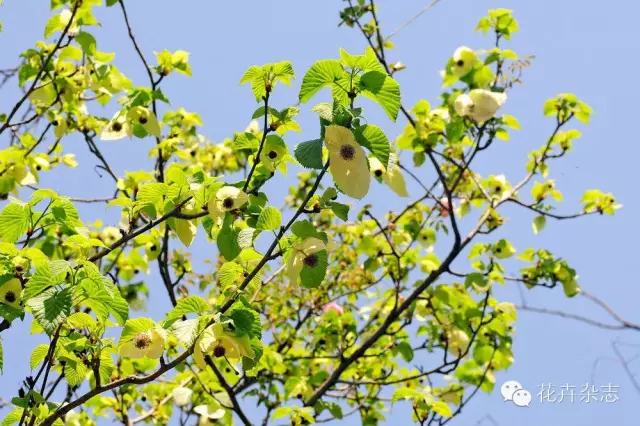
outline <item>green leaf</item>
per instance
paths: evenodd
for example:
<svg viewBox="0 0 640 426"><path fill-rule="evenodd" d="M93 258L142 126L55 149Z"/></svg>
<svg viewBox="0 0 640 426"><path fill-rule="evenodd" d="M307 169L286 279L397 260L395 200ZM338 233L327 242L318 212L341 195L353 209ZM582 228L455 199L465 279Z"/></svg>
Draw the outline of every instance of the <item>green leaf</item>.
<svg viewBox="0 0 640 426"><path fill-rule="evenodd" d="M316 253L317 257L317 263L315 267L311 267L305 264L300 274L301 285L306 288L315 288L319 286L324 279L328 264L328 256L326 250L321 250Z"/></svg>
<svg viewBox="0 0 640 426"><path fill-rule="evenodd" d="M506 114L503 114L501 118L503 123L508 127L509 127L515 130L520 130L521 128L519 121L514 116Z"/></svg>
<svg viewBox="0 0 640 426"><path fill-rule="evenodd" d="M46 357L50 346L47 344L40 344L35 348L31 354L30 359L29 365L31 370L38 366Z"/></svg>
<svg viewBox="0 0 640 426"><path fill-rule="evenodd" d="M272 415L272 420L276 420L276 419L288 416L290 413L294 411L293 407L288 407L284 406L286 407L279 407L275 410L274 411Z"/></svg>
<svg viewBox="0 0 640 426"><path fill-rule="evenodd" d="M371 152L386 168L389 163L390 145L389 141L385 133L378 126L372 125L364 125L356 128L354 134L357 141Z"/></svg>
<svg viewBox="0 0 640 426"><path fill-rule="evenodd" d="M0 304L0 317L1 317L10 322L14 320L19 317L24 318L24 313L22 309L17 309L11 306L3 304Z"/></svg>
<svg viewBox="0 0 640 426"><path fill-rule="evenodd" d="M264 75L264 71L262 67L254 65L248 68L243 75L239 84L242 85L251 82L257 78L262 78Z"/></svg>
<svg viewBox="0 0 640 426"><path fill-rule="evenodd" d="M60 60L66 59L77 60L77 61L82 59L82 52L78 47L74 46L66 46L60 50L59 57Z"/></svg>
<svg viewBox="0 0 640 426"><path fill-rule="evenodd" d="M118 324L123 325L127 319L129 314L129 307L127 302L122 296L119 289L113 284L109 278L102 276L96 266L85 262L85 271L87 272L88 278L82 280L80 284L75 290L82 295L83 303L95 311L99 319L104 320L112 313Z"/></svg>
<svg viewBox="0 0 640 426"><path fill-rule="evenodd" d="M97 46L96 39L90 34L82 31L77 34L75 38L76 42L80 45L85 54L89 56L94 56L97 50Z"/></svg>
<svg viewBox="0 0 640 426"><path fill-rule="evenodd" d="M221 254L227 261L231 261L237 257L241 250L238 241L238 236L239 232L235 229L233 224L234 220L233 216L227 212L221 229L218 235L217 242L217 246Z"/></svg>
<svg viewBox="0 0 640 426"><path fill-rule="evenodd" d="M304 103L310 100L319 90L332 84L346 73L338 60L329 59L315 62L306 73L303 79L299 95L299 102Z"/></svg>
<svg viewBox="0 0 640 426"><path fill-rule="evenodd" d="M364 55L352 55L341 48L340 51L340 62L345 66L353 69L365 71L376 71L384 73L385 69L382 64L378 60L374 51L371 47L367 47Z"/></svg>
<svg viewBox="0 0 640 426"><path fill-rule="evenodd" d="M76 328L82 330L90 330L94 328L97 324L97 323L92 316L84 312L76 312L67 318L67 322L71 327Z"/></svg>
<svg viewBox="0 0 640 426"><path fill-rule="evenodd" d="M111 352L107 350L103 350L100 354L100 358L99 373L102 383L107 383L111 380L111 376L114 369L115 369L115 365L111 356Z"/></svg>
<svg viewBox="0 0 640 426"><path fill-rule="evenodd" d="M254 228L248 227L249 228L244 228L239 232L238 237L238 244L241 249L244 249L253 247L253 243L254 239L259 232Z"/></svg>
<svg viewBox="0 0 640 426"><path fill-rule="evenodd" d="M56 14L50 18L47 22L45 26L45 30L44 35L45 39L49 38L52 34L58 31L63 31L67 24L62 21L60 14Z"/></svg>
<svg viewBox="0 0 640 426"><path fill-rule="evenodd" d="M30 217L30 208L26 205L21 205L17 203L11 203L6 206L0 214L0 239L5 242L14 243L28 230Z"/></svg>
<svg viewBox="0 0 640 426"><path fill-rule="evenodd" d="M507 141L510 139L510 135L509 134L505 129L499 128L498 128L495 133L495 136L499 139L506 141Z"/></svg>
<svg viewBox="0 0 640 426"><path fill-rule="evenodd" d="M54 289L50 289L28 301L30 307L34 316L42 326L49 334L53 333L60 324L71 314L72 302L72 297L68 287L60 291Z"/></svg>
<svg viewBox="0 0 640 426"><path fill-rule="evenodd" d="M291 227L291 230L293 234L302 239L305 239L311 237L318 237L319 233L314 226L310 222L306 220L302 220L294 223Z"/></svg>
<svg viewBox="0 0 640 426"><path fill-rule="evenodd" d="M169 188L167 184L163 183L149 183L141 186L136 196L136 199L139 206L155 205L163 202L164 198L169 192Z"/></svg>
<svg viewBox="0 0 640 426"><path fill-rule="evenodd" d="M237 134L234 140L232 148L234 150L243 150L247 149L253 151L257 151L260 145L260 141L254 134L247 132L243 133Z"/></svg>
<svg viewBox="0 0 640 426"><path fill-rule="evenodd" d="M299 143L294 150L294 156L301 165L306 168L317 169L321 169L324 167L322 161L322 150L323 144L321 139L317 139Z"/></svg>
<svg viewBox="0 0 640 426"><path fill-rule="evenodd" d="M449 418L453 415L452 410L448 404L446 402L442 401L435 401L431 407L432 410L436 413L443 417Z"/></svg>
<svg viewBox="0 0 640 426"><path fill-rule="evenodd" d="M395 122L400 108L401 96L399 84L395 80L384 73L377 71L371 71L362 75L359 82L360 93L380 104L391 120Z"/></svg>
<svg viewBox="0 0 640 426"><path fill-rule="evenodd" d="M164 327L167 328L187 314L193 313L198 315L202 315L206 313L210 310L210 306L202 297L193 295L195 296L189 296L178 301L177 305L168 313L164 321Z"/></svg>
<svg viewBox="0 0 640 426"><path fill-rule="evenodd" d="M192 220L188 220L176 219L175 222L175 230L180 240L186 247L190 246L194 239L196 234L197 228L196 224Z"/></svg>
<svg viewBox="0 0 640 426"><path fill-rule="evenodd" d="M61 260L57 260L46 264L41 265L34 273L26 284L23 293L23 299L27 300L39 294L50 287L57 285L64 282L67 272L71 271L69 264L65 261Z"/></svg>
<svg viewBox="0 0 640 426"><path fill-rule="evenodd" d="M280 210L272 206L268 206L262 210L257 220L256 229L261 231L268 230L275 230L279 228L282 222L282 216Z"/></svg>
<svg viewBox="0 0 640 426"><path fill-rule="evenodd" d="M15 424L18 424L23 415L24 409L19 407L15 409L8 414L7 415L2 422L1 426L11 426ZM61 426L59 425L54 425L57 426Z"/></svg>
<svg viewBox="0 0 640 426"><path fill-rule="evenodd" d="M546 218L544 215L540 215L535 218L532 223L533 231L536 234L543 230L546 224Z"/></svg>
<svg viewBox="0 0 640 426"><path fill-rule="evenodd" d="M393 348L394 353L399 353L406 362L411 362L414 356L414 353L412 348L410 344L406 341L402 341L395 345L394 350Z"/></svg>
<svg viewBox="0 0 640 426"><path fill-rule="evenodd" d="M263 355L264 351L261 341L257 339L253 339L250 341L251 347L255 354L253 358L243 357L242 359L243 369L246 375L251 377L255 377L257 375L258 371L257 367L260 359Z"/></svg>
<svg viewBox="0 0 640 426"><path fill-rule="evenodd" d="M176 338L182 343L187 346L192 344L197 337L200 330L200 321L199 317L194 319L182 320L177 321L170 327L171 331Z"/></svg>
<svg viewBox="0 0 640 426"><path fill-rule="evenodd" d="M486 291L489 286L488 278L481 273L470 273L465 279L465 287L472 287L475 291L480 292Z"/></svg>
<svg viewBox="0 0 640 426"><path fill-rule="evenodd" d="M343 204L335 202L331 202L330 205L332 210L335 215L344 221L348 221L348 216L350 208L348 205Z"/></svg>
<svg viewBox="0 0 640 426"><path fill-rule="evenodd" d="M262 333L260 317L257 311L243 307L232 310L229 316L234 322L235 334L238 338L247 334L250 338L256 338L260 340Z"/></svg>

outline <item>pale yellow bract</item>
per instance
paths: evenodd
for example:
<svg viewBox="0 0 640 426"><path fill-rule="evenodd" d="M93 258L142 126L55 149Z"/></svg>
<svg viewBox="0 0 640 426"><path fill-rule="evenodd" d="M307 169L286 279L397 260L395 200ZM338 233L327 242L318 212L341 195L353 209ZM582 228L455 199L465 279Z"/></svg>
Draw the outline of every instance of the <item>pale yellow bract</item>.
<svg viewBox="0 0 640 426"><path fill-rule="evenodd" d="M369 170L367 166L367 157L362 147L357 143L352 132L348 129L341 126L332 125L325 128L325 136L324 140L329 153L330 163L330 171L334 181L341 191L352 198L361 199L368 193L370 182L370 177Z"/></svg>
<svg viewBox="0 0 640 426"><path fill-rule="evenodd" d="M478 123L482 123L492 118L500 107L506 102L507 98L506 93L500 93L482 89L475 89L466 94L462 94L457 97L454 103L456 113L461 116L468 116Z"/></svg>
<svg viewBox="0 0 640 426"><path fill-rule="evenodd" d="M0 303L7 305L16 309L21 309L20 306L21 296L22 290L22 286L18 278L13 278L0 285Z"/></svg>
<svg viewBox="0 0 640 426"><path fill-rule="evenodd" d="M246 335L238 337L226 332L222 324L213 324L206 329L195 344L193 356L196 363L201 369L206 369L205 355L209 355L213 354L216 347L220 347L224 349L223 356L229 360L238 359L244 356L250 358L254 358L254 352L251 346L249 336Z"/></svg>
<svg viewBox="0 0 640 426"><path fill-rule="evenodd" d="M242 206L248 201L248 195L238 188L230 186L224 186L217 191L215 195L212 196L208 203L208 210L209 216L213 219L214 223L218 223L219 219L224 217L225 212L240 208Z"/></svg>
<svg viewBox="0 0 640 426"><path fill-rule="evenodd" d="M475 52L471 49L465 46L457 48L454 54L452 59L453 61L453 65L451 69L452 73L459 77L463 77L467 74L472 70L477 58Z"/></svg>
<svg viewBox="0 0 640 426"><path fill-rule="evenodd" d="M322 250L326 250L327 248L326 244L322 241L320 239L311 237L306 239L302 242L294 245L288 259L287 268L287 274L292 285L295 285L305 263L305 259L307 259L311 256ZM306 263L310 265L311 262L308 259Z"/></svg>
<svg viewBox="0 0 640 426"><path fill-rule="evenodd" d="M400 172L397 166L386 168L376 157L370 157L369 160L371 175L382 179L383 181L393 192L402 197L409 197L406 186L406 183L403 176Z"/></svg>
<svg viewBox="0 0 640 426"><path fill-rule="evenodd" d="M126 357L137 359L146 357L152 359L158 359L161 357L164 350L164 346L165 338L155 329L151 329L147 331L138 333L134 338L127 342L122 344L120 348L120 355Z"/></svg>
<svg viewBox="0 0 640 426"><path fill-rule="evenodd" d="M102 130L100 137L101 140L118 140L123 138L132 136L132 127L128 120L126 116L120 112L117 112L112 119Z"/></svg>

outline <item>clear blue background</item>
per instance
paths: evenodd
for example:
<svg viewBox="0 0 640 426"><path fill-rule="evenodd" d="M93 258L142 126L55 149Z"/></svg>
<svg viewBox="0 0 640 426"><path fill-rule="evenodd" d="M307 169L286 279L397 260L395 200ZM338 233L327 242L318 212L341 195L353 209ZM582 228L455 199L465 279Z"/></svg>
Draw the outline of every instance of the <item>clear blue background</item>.
<svg viewBox="0 0 640 426"><path fill-rule="evenodd" d="M494 41L473 31L477 22L489 8L513 8L522 28L507 45L522 55L537 55L532 68L524 71L524 85L514 88L503 111L518 116L523 128L509 143L497 143L475 168L483 174L504 173L513 183L523 176L527 152L543 144L554 123L542 117L542 102L560 92L573 92L594 107L594 118L568 157L551 165L551 174L566 197L559 210L567 214L579 211L579 200L584 189L597 188L613 192L624 207L614 218L594 216L568 222L550 222L541 235L533 235L530 223L533 215L512 208L508 210L509 221L499 236L509 237L517 248L544 247L568 260L579 272L581 286L610 303L625 319L638 320L638 283L632 272L637 265L638 218L640 210L635 186L639 150L634 130L639 92L635 80L640 62L638 17L640 3L627 0L604 2L577 0L444 0L392 40L398 47L387 54L390 61L402 60L409 68L396 75L403 89L403 103L410 107L421 97L435 103L441 91L439 72L454 49L463 44L478 49L491 47ZM281 0L236 2L141 0L128 2L129 13L137 38L150 62L155 61L151 51L184 49L190 51L194 77L172 76L161 84L166 94L178 105L200 113L206 123L202 131L215 142L245 128L256 104L249 88L236 85L247 66L286 59L292 61L299 77L294 88L279 87L272 103L281 108L295 103L302 74L314 60L337 57L339 46L358 54L366 45L359 31L337 26L339 9L347 3L336 0L310 1ZM502 426L547 424L582 425L611 424L636 425L638 395L620 364L610 360L601 362L592 379L592 365L597 358L614 356L609 343L615 338L640 343L636 332L605 331L567 320L523 312L519 316L514 344L516 363L506 372L498 374L498 387L504 380L518 380L535 395L540 383L619 385L619 401L614 404L594 403L541 404L535 400L528 409L504 403L498 392L478 395L453 424L491 424L486 415ZM0 10L5 29L0 36L1 68L15 66L18 54L40 38L48 15L47 2L7 0ZM79 155L80 168L45 174L40 186L53 188L70 197L109 197L113 182L107 177L100 179L93 170L96 160L89 155L82 139L72 137L63 141L66 149ZM100 51L117 51L116 64L138 85L147 85L146 75L126 35L119 7L99 10L102 29L94 30ZM26 326L16 325L2 334L5 351L5 373L0 378L0 396L7 399L16 393L19 381L28 374L27 358L40 337L25 337ZM125 171L152 167L145 155L152 144L151 139L100 143L100 147L119 176ZM580 299L566 300L560 290L527 292L529 304L566 310L603 320L609 319L596 306ZM425 0L377 1L384 34L397 28L426 4ZM152 294L149 315L160 319L169 303L155 271L148 281ZM286 137L290 147L317 134L317 118L309 110L312 105L304 105L300 121L305 133ZM404 128L404 120L391 124L378 108L364 101L369 121L381 125L393 139ZM213 257L213 249L200 239L192 251L199 272L207 272L202 260ZM80 208L84 221L105 217L115 220L114 214L94 205ZM399 403L386 424L409 424L410 406ZM386 187L377 186L364 201L387 205L390 193ZM19 95L6 87L0 93L0 111L6 111ZM497 298L519 302L517 288L512 283L497 291ZM272 183L273 197L284 194L287 178ZM434 172L424 167L420 175L431 181ZM460 272L468 269L462 258L454 265ZM411 197L422 195L416 185L410 184ZM639 348L623 348L629 359ZM360 419L352 418L344 424L356 424Z"/></svg>

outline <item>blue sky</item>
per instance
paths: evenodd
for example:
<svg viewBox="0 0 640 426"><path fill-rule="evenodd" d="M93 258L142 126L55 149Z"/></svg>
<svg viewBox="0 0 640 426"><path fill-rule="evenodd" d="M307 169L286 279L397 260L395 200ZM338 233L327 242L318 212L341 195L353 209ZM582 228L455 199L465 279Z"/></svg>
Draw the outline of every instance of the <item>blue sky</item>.
<svg viewBox="0 0 640 426"><path fill-rule="evenodd" d="M533 67L524 72L524 85L514 88L503 111L519 118L523 130L512 135L511 142L497 144L475 167L480 174L503 173L514 182L523 176L527 153L542 144L554 125L542 116L542 102L560 92L575 93L595 109L591 124L578 127L584 134L568 157L551 165L551 174L565 198L558 211L576 213L583 190L595 188L613 192L624 207L614 218L592 216L569 222L550 222L539 236L531 232L531 214L509 208L509 222L497 237L508 237L519 250L529 247L543 247L565 258L579 272L582 287L606 300L620 315L632 321L637 319L638 282L631 273L636 263L637 219L640 215L640 206L632 183L640 152L629 124L637 120L636 103L638 89L633 80L640 62L638 22L639 2L619 2L611 12L601 3L572 0L555 1L493 0L444 0L392 40L398 46L387 54L391 61L402 60L409 67L397 75L403 91L403 103L409 107L422 98L434 103L441 92L439 71L457 46L466 45L475 49L488 48L494 41L473 31L478 20L490 8L511 7L522 28L508 45L521 55L536 55ZM191 52L192 78L175 75L163 82L163 89L175 105L200 113L205 123L203 132L215 142L245 128L256 104L249 88L236 85L247 66L288 59L292 62L299 77L293 88L280 87L273 101L277 108L295 104L302 74L314 60L336 57L340 46L353 53L364 51L365 41L357 31L337 26L340 1L257 0L234 2L139 0L128 5L133 27L146 56L152 59L152 51L184 49ZM501 426L550 424L595 425L610 422L614 415L619 426L636 424L636 404L640 399L620 365L611 361L601 362L592 381L592 366L597 357L614 357L610 344L615 337L630 343L640 343L638 333L599 330L575 322L523 312L519 316L514 343L516 363L506 372L498 374L498 385L507 380L518 380L534 394L541 383L581 385L620 385L618 403L540 403L535 400L529 409L502 402L499 392L476 397L453 424L473 425L488 414ZM4 28L0 38L2 68L15 65L19 53L41 36L49 12L44 3L7 0L0 10ZM64 145L79 156L80 168L46 174L40 185L77 197L101 197L111 195L112 183L107 177L100 179L93 170L95 162L80 139L71 137ZM95 30L100 51L117 51L116 64L137 84L147 84L146 77L126 35L118 7L100 11L101 29ZM27 330L21 325L4 332L5 372L0 379L0 396L14 394L19 381L29 372L25 360L39 339L31 336L12 346ZM152 165L145 156L153 141L132 140L99 145L118 175ZM527 292L530 305L561 309L604 320L608 319L594 305L578 299L566 300L560 290ZM384 34L394 30L425 5L426 0L377 1ZM317 117L309 111L313 104L304 106L300 121L305 133L288 136L289 148L317 134ZM369 122L382 126L393 139L406 123L390 123L378 107L363 101ZM152 294L150 315L159 319L169 306L156 275L149 277ZM116 218L102 206L82 206L81 213L86 221L101 217ZM214 250L200 239L192 251L197 264L212 256ZM408 424L409 407L398 403L388 424ZM380 185L364 201L385 204L391 193ZM496 293L501 300L519 301L516 286L508 285ZM5 88L0 94L0 110L6 110L18 93ZM455 263L455 270L465 271L468 267L463 258ZM633 347L622 349L629 358L636 354ZM421 195L417 187L410 184L411 196ZM274 189L270 197L282 196L284 189ZM432 177L433 171L421 168L422 176Z"/></svg>

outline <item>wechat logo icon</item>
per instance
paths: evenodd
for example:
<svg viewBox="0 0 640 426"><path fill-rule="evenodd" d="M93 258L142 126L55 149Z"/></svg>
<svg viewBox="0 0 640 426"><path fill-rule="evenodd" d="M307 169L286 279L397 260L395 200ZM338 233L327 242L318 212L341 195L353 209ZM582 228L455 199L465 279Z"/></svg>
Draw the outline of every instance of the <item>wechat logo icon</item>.
<svg viewBox="0 0 640 426"><path fill-rule="evenodd" d="M519 382L515 381L506 381L501 387L501 394L504 399L504 402L508 401L512 401L516 406L521 407L529 407L532 399L531 393L523 388L523 387Z"/></svg>

